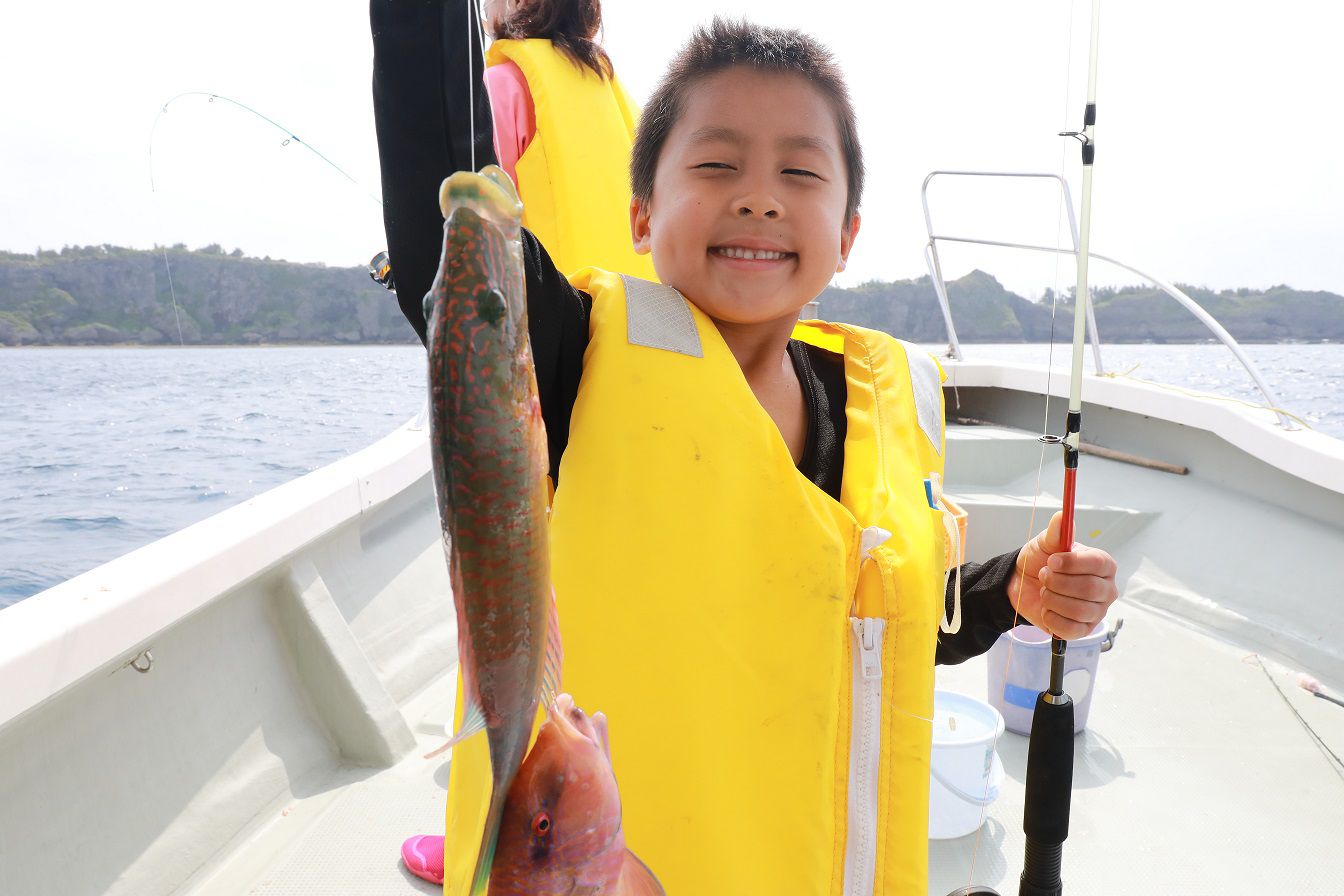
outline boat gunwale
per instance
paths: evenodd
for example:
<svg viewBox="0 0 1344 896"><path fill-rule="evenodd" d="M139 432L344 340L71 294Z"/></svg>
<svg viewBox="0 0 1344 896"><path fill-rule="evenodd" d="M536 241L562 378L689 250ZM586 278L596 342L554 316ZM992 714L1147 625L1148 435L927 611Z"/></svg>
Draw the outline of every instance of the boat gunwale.
<svg viewBox="0 0 1344 896"><path fill-rule="evenodd" d="M1210 432L1256 460L1320 488L1344 495L1344 440L1312 430L1285 430L1277 425L1275 413L1271 409L1245 406L1240 400L1180 387L1180 391L1157 384L1087 373L1084 380L1084 403L1110 408ZM1043 366L1009 362L939 359L948 375L944 388L999 388L1034 395L1044 395L1048 384L1051 399L1068 399L1067 371L1059 368L1049 371Z"/></svg>
<svg viewBox="0 0 1344 896"><path fill-rule="evenodd" d="M143 656L155 637L189 616L286 561L333 530L388 502L430 472L428 434L418 421L410 421L360 451L276 487L8 607L0 611L0 679L9 683L0 692L0 731L47 700L104 669L146 664Z"/></svg>

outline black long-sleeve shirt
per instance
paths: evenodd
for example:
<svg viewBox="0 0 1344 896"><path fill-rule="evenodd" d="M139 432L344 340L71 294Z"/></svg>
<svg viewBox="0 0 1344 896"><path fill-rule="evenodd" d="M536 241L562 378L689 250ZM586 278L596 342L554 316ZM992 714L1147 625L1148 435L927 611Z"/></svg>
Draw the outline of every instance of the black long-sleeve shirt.
<svg viewBox="0 0 1344 896"><path fill-rule="evenodd" d="M389 254L401 309L423 342L426 328L420 301L430 287L441 248L442 220L437 207L437 186L453 170L469 168L473 152L477 168L493 161L489 102L480 77L480 55L475 28L458 27L476 4L438 0L371 0L370 10L375 59L373 95L385 204L385 223ZM557 485L560 459L565 450L587 342L591 298L566 282L536 238L526 231L523 236L530 335L543 417L548 434L550 474ZM792 340L787 349L805 396L808 424L800 472L838 501L844 459L846 388L842 360L835 354ZM940 633L936 661L955 664L986 651L1015 618L1005 590L1016 559L1016 552L962 567L963 626L956 635Z"/></svg>

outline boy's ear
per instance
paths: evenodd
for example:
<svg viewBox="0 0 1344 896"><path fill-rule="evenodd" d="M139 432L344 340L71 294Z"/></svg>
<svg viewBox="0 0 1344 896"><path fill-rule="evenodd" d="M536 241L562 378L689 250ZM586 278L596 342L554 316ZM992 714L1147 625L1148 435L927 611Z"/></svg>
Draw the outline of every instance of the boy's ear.
<svg viewBox="0 0 1344 896"><path fill-rule="evenodd" d="M856 212L850 220L847 226L842 227L841 234L840 250L841 258L836 270L838 274L845 270L848 256L861 225L861 215Z"/></svg>
<svg viewBox="0 0 1344 896"><path fill-rule="evenodd" d="M630 207L630 225L633 247L637 254L649 254L651 250L651 232L649 222L649 204L636 197L632 197Z"/></svg>

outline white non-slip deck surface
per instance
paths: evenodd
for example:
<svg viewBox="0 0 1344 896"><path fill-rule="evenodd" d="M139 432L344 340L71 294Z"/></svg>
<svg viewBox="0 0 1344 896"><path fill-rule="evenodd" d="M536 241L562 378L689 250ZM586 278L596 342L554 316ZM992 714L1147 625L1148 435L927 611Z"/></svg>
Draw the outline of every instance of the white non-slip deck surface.
<svg viewBox="0 0 1344 896"><path fill-rule="evenodd" d="M1344 758L1344 709L1299 689L1292 673L1232 645L1217 641L1157 612L1121 602L1112 613L1126 620L1115 650L1102 655L1087 730L1075 738L1075 767L1070 834L1064 848L1064 893L1091 896L1114 894L1256 894L1344 894L1344 770L1328 752ZM1015 895L1023 860L1022 808L1028 738L1005 731L997 747L1008 775L979 835L930 843L930 894L944 894L973 882ZM938 686L986 700L986 657L938 670Z"/></svg>
<svg viewBox="0 0 1344 896"><path fill-rule="evenodd" d="M1151 452L1190 465L1192 475L1182 478L1088 456L1086 483L1080 494L1079 539L1106 547L1122 562L1122 583L1134 599L1117 604L1111 616L1127 620L1115 651L1103 654L1087 732L1077 737L1071 834L1064 851L1065 893L1080 896L1177 893L1344 896L1344 771L1330 755L1344 757L1344 709L1298 689L1292 672L1150 605L1187 613L1242 643L1263 645L1281 657L1325 660L1311 670L1325 676L1334 668L1344 600L1330 577L1303 578L1302 558L1338 556L1340 526L1296 516L1237 491L1241 481L1195 450L1203 444L1175 430ZM390 770L344 770L277 817L205 882L181 891L199 896L435 893L438 888L414 879L399 866L399 844L412 833L442 830L446 762L419 757L440 743L452 696L446 677L403 709L422 748ZM949 427L948 489L972 509L971 560L1012 548L1031 533L1032 503L1038 503L1034 529L1043 526L1053 506L1056 454L1035 502L1040 447L1032 434L1000 427ZM997 746L1008 776L979 836L930 843L930 896L972 883L994 886L1004 896L1015 895L1023 858L1022 801L1027 739L1006 732ZM986 659L939 670L938 686L986 699Z"/></svg>
<svg viewBox="0 0 1344 896"><path fill-rule="evenodd" d="M1065 892L1085 896L1178 893L1188 896L1236 894L1344 894L1344 772L1327 753L1344 756L1344 710L1298 689L1292 674L1234 646L1215 640L1155 611L1121 604L1118 612L1127 620L1116 649L1102 656L1088 730L1077 738L1070 838L1064 849ZM442 757L425 761L418 753L393 768L363 778L357 770L282 814L208 882L190 891L196 896L335 896L341 894L380 896L439 892L405 872L398 861L400 842L410 834L441 829L447 766ZM1027 739L1007 731L997 745L1008 776L979 836L930 843L930 896L941 896L972 881L1014 895L1023 857L1022 798ZM438 684L407 710L423 714L415 729L424 753L439 743L451 693ZM939 686L986 699L985 658L939 670Z"/></svg>
<svg viewBox="0 0 1344 896"><path fill-rule="evenodd" d="M444 725L452 713L454 675L445 676L404 708L418 741L416 751L392 768L382 770L343 768L315 794L277 812L273 820L206 881L183 892L196 896L408 896L442 893L442 888L414 877L400 863L400 846L408 836L443 832L449 753L426 760L423 756L444 743Z"/></svg>

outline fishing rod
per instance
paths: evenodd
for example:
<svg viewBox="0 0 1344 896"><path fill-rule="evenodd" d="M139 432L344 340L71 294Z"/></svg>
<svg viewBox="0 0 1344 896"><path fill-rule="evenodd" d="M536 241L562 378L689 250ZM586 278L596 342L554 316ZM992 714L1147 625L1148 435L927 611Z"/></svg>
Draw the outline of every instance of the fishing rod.
<svg viewBox="0 0 1344 896"><path fill-rule="evenodd" d="M1030 735L1025 784L1023 827L1026 838L1024 863L1019 885L1019 896L1063 896L1062 871L1063 845L1068 836L1074 759L1074 703L1063 688L1066 641L1052 636L1048 688L1037 695ZM1064 450L1064 484L1060 548L1071 550L1075 529L1076 483L1082 423L1081 391L1088 296L1088 270L1093 164L1095 156L1096 89L1100 0L1092 0L1087 97L1082 130L1061 132L1060 136L1076 138L1081 144L1082 182L1072 362L1069 402L1064 435L1042 435L1041 442L1061 445ZM998 896L995 889L973 886L956 890L949 896Z"/></svg>
<svg viewBox="0 0 1344 896"><path fill-rule="evenodd" d="M1024 866L1018 896L1060 896L1062 892L1062 846L1068 835L1074 758L1074 703L1063 687L1066 641L1052 636L1049 687L1037 697L1028 751L1023 828L1026 838ZM1078 139L1081 145L1082 183L1074 317L1074 339L1069 403L1064 436L1043 436L1043 441L1062 444L1064 451L1063 516L1059 546L1066 551L1074 546L1076 487L1082 420L1081 392L1088 293L1088 272L1093 166L1095 154L1096 90L1100 0L1093 0L1090 25L1088 86L1082 131L1060 134Z"/></svg>
<svg viewBox="0 0 1344 896"><path fill-rule="evenodd" d="M167 113L172 104L186 97L206 97L209 104L217 100L230 104L260 119L285 134L285 139L281 141L281 146L287 146L293 143L302 146L342 176L362 192L370 199L381 207L384 202L355 178L316 148L299 137L288 128L261 112L241 102L220 94L202 91L186 91L176 95L163 104L156 116L151 127L149 143L149 168L151 192L156 192L153 149L155 135L161 118Z"/></svg>

